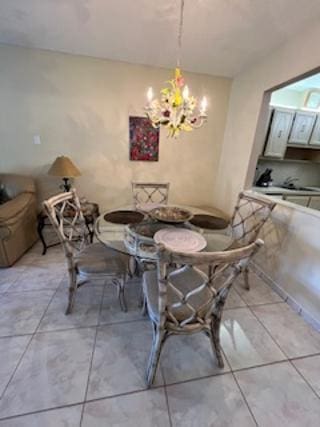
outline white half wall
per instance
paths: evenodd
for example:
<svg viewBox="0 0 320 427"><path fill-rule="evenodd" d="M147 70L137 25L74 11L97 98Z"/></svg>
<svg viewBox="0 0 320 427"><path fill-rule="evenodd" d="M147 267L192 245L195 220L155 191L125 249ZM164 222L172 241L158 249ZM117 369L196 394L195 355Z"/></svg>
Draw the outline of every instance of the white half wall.
<svg viewBox="0 0 320 427"><path fill-rule="evenodd" d="M270 218L264 226L260 237L264 240L265 244L255 257L254 262L273 284L280 289L294 308L302 311L307 320L313 323L320 329L320 216L320 212L275 199L278 203ZM260 197L258 193L254 193L256 197Z"/></svg>
<svg viewBox="0 0 320 427"><path fill-rule="evenodd" d="M262 108L262 102L265 91L312 70L320 66L320 57L317 45L320 35L320 24L302 33L258 63L237 76L233 82L226 129L214 194L216 208L232 213L238 192L251 186L257 159L263 144L263 131L260 121L256 136L260 108L267 109L269 99L265 99ZM280 201L273 212L271 220L263 231L262 236L265 240L265 248L257 255L256 262L264 273L273 281L294 301L315 320L320 321L320 217L318 212Z"/></svg>

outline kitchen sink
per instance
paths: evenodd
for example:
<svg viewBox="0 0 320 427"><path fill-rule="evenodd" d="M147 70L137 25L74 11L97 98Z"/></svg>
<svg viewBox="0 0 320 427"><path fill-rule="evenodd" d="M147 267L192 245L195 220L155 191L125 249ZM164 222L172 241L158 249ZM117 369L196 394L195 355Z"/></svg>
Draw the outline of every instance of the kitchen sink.
<svg viewBox="0 0 320 427"><path fill-rule="evenodd" d="M317 190L305 187L293 186L280 186L281 188L294 191L311 191L309 192L317 191Z"/></svg>

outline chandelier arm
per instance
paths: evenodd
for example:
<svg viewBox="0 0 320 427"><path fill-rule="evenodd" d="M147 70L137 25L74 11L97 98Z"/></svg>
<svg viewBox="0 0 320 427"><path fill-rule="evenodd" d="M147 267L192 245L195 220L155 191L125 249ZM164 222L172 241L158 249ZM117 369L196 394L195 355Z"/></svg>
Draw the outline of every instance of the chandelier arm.
<svg viewBox="0 0 320 427"><path fill-rule="evenodd" d="M198 123L190 124L190 125L193 129L197 129L201 127L206 123L207 119L206 117L199 117Z"/></svg>
<svg viewBox="0 0 320 427"><path fill-rule="evenodd" d="M152 88L149 88L147 95L148 102L145 108L146 115L150 120L153 127L156 128L164 127L168 129L168 136L173 137L177 137L181 131L190 131L201 127L207 122L207 116L206 112L207 102L205 96L202 101L200 108L197 108L198 101L195 97L189 94L189 89L185 82L184 78L181 73L180 64L182 49L183 25L185 0L180 0L180 9L177 46L177 66L174 78L168 82L170 85L161 90L161 97L158 99L153 99L153 93Z"/></svg>

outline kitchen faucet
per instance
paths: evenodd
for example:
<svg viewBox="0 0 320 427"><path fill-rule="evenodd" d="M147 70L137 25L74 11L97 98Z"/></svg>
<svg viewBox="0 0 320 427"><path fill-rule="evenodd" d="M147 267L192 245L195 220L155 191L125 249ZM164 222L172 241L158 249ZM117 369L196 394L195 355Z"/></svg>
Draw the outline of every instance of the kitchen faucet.
<svg viewBox="0 0 320 427"><path fill-rule="evenodd" d="M295 182L299 180L299 178L291 177L287 177L284 181L282 185L282 186L286 188L290 188L295 187L294 181Z"/></svg>

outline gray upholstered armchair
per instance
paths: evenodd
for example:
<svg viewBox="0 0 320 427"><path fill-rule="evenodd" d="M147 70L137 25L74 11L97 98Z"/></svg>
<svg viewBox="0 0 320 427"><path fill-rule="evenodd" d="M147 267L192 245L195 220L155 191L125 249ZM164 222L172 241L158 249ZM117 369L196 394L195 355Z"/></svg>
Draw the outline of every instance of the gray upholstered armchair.
<svg viewBox="0 0 320 427"><path fill-rule="evenodd" d="M0 204L0 267L7 267L12 265L25 252L34 244L37 239L37 209L34 180L30 177L12 174L0 174L0 185L1 191L5 193L8 199L5 203Z"/></svg>

